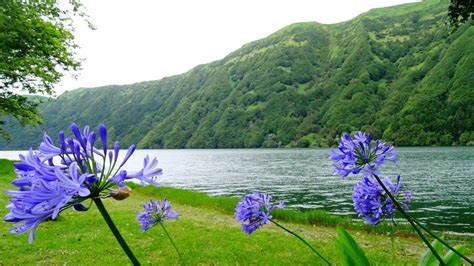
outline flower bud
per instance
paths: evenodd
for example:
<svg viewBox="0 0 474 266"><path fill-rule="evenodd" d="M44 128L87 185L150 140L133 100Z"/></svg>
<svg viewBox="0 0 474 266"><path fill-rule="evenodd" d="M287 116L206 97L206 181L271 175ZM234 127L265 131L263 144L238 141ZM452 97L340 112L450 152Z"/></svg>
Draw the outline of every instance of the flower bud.
<svg viewBox="0 0 474 266"><path fill-rule="evenodd" d="M116 190L117 189L111 189L110 192L111 197L115 199L116 200L123 200L127 198L130 194L132 190L128 187L123 187L125 188L120 188Z"/></svg>

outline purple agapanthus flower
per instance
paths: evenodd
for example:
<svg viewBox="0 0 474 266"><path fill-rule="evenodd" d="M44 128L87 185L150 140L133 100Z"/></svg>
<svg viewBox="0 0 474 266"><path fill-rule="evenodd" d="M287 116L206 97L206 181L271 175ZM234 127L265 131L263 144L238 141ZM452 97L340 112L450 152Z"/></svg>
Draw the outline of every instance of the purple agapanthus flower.
<svg viewBox="0 0 474 266"><path fill-rule="evenodd" d="M73 202L73 197L86 197L90 195L90 192L83 184L87 175L79 174L76 163L72 163L69 167L67 173L61 171L56 168L56 178L49 177L45 178L40 174L36 175L36 180L32 183L27 190L25 186L21 191L8 190L6 194L13 197L7 207L11 211L4 218L5 221L13 223L21 222L12 228L9 232L20 234L30 230L29 243L33 241L36 227L42 222L48 219L55 219L59 212L67 208L67 204Z"/></svg>
<svg viewBox="0 0 474 266"><path fill-rule="evenodd" d="M71 207L78 211L84 211L88 209L80 203L86 199L99 197L101 198L112 197L113 191L112 187L117 186L123 189L125 181L136 177L141 180L142 185L146 183L158 185L154 178L162 173L162 169L157 167L157 158L151 160L146 156L144 168L133 176L128 174L122 168L135 150L135 146L131 145L123 161L119 165L117 162L120 146L116 141L114 145L114 151L107 156L107 130L103 124L99 125L99 136L102 143L101 150L95 148L96 138L96 133L87 126L81 132L75 122L71 126L72 136L66 137L61 130L58 135L59 145L55 145L51 137L45 134L37 152L30 149L26 155L20 155L20 162L14 163L15 171L17 178L11 182L20 190L8 190L7 194L12 197L7 207L10 212L3 217L5 221L16 224L9 232L20 234L30 231L29 242L33 242L35 230L41 222L51 219L55 219L60 212Z"/></svg>
<svg viewBox="0 0 474 266"><path fill-rule="evenodd" d="M371 135L360 132L355 133L353 139L349 134L345 133L342 138L337 150L331 149L329 158L334 161L334 173L343 177L346 177L350 174L357 174L362 172L364 176L371 176L374 174L381 174L379 169L387 160L395 163L397 159L393 146L384 144L378 140L372 143Z"/></svg>
<svg viewBox="0 0 474 266"><path fill-rule="evenodd" d="M382 187L374 177L363 177L357 185L355 186L352 198L354 203L354 207L359 216L364 218L366 224L377 225L386 218L390 219L395 224L393 217L394 209L394 203L387 195ZM404 209L408 209L408 204L411 200L411 192L402 192L402 183L400 180L400 176L397 176L396 182L394 185L389 177L385 177L382 181L386 187L401 205Z"/></svg>
<svg viewBox="0 0 474 266"><path fill-rule="evenodd" d="M397 162L397 157L393 146L385 144L378 140L372 142L371 135L360 132L355 133L353 137L346 133L343 136L337 150L331 149L329 158L334 161L334 173L346 177L350 174L357 174L361 173L362 178L355 187L352 198L354 203L354 207L359 216L364 218L365 223L374 225L378 224L386 218L391 219L394 224L393 218L394 204L383 188L381 184L385 186L390 193L400 204L404 209L408 209L408 204L411 200L411 192L401 192L402 184L400 180L400 176L397 176L397 181L394 185L389 177L380 180L379 176L383 174L381 168L386 161Z"/></svg>
<svg viewBox="0 0 474 266"><path fill-rule="evenodd" d="M243 197L236 207L235 216L238 222L243 222L242 227L246 234L250 234L262 226L268 223L268 222L272 217L270 213L272 209L280 209L284 207L283 202L280 201L277 205L271 205L272 197L264 193L254 192L255 193ZM248 221L247 225L244 223Z"/></svg>
<svg viewBox="0 0 474 266"><path fill-rule="evenodd" d="M127 175L130 178L135 178L141 180L142 184L147 183L149 183L155 185L159 185L154 179L156 178L155 177L162 174L162 169L156 167L158 163L157 159L155 157L154 159L150 161L150 159L148 155L144 158L144 164L143 169L138 172L134 173L131 173Z"/></svg>
<svg viewBox="0 0 474 266"><path fill-rule="evenodd" d="M163 222L166 219L175 219L179 218L179 214L175 210L171 210L171 204L166 198L161 201L157 200L156 202L151 200L143 205L145 212L141 213L137 211L137 221L140 223L141 231L144 232L148 230L158 224Z"/></svg>

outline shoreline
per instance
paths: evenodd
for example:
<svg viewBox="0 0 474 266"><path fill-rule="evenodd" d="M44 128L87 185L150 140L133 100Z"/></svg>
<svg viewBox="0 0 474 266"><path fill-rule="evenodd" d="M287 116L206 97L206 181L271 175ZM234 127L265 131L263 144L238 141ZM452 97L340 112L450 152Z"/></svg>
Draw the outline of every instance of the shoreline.
<svg viewBox="0 0 474 266"><path fill-rule="evenodd" d="M362 231L370 233L383 234L393 231L390 221L386 221L376 226L365 224L362 219L356 219L346 216L333 214L325 210L313 209L300 210L287 208L280 210L274 210L272 213L273 217L279 220L296 224L322 226L335 228L341 226L348 229ZM240 198L227 196L211 196L203 192L186 189L170 187L159 187L147 186L143 187L133 182L128 182L128 186L132 188L135 192L146 195L164 197L177 203L200 208L207 208L212 210L221 212L222 214L233 215L236 205ZM417 236L408 223L401 223L397 220L398 225L394 229L398 235ZM442 231L438 230L437 232L455 239L474 239L474 234L449 231Z"/></svg>
<svg viewBox="0 0 474 266"><path fill-rule="evenodd" d="M274 217L281 220L298 224L313 225L318 225L330 227L344 226L342 227L374 233L387 233L393 230L390 222L386 221L376 226L368 225L364 223L362 219L358 218L355 214L345 215L334 214L324 209L306 208L294 208L286 206L284 210L276 210L272 213ZM148 194L154 196L161 194L170 199L186 205L203 208L207 208L218 211L224 214L228 214L233 215L236 205L240 198L235 196L213 196L206 193L186 188L180 188L165 186L158 187L150 186L143 187L132 181L127 182L130 187L140 193ZM474 233L454 231L449 229L443 230L429 228L436 232L453 237L468 238L474 238ZM394 229L400 234L415 235L413 229L398 216L396 220L398 224ZM0 166L5 163L11 164L10 160L0 158ZM0 171L0 175L4 171Z"/></svg>
<svg viewBox="0 0 474 266"><path fill-rule="evenodd" d="M130 183L133 190L130 197L122 201L107 199L103 201L114 221L141 262L145 264L158 263L169 265L178 263L176 252L166 239L164 233L156 228L144 234L140 230L136 218L136 213L146 201L167 198L180 215L180 219L167 222L167 227L181 251L186 264L260 264L264 261L269 264L312 264L320 262L304 246L292 236L270 224L265 226L249 236L242 231L233 214L236 202L240 199L229 197L212 197L203 193L166 187L143 187ZM95 207L86 212L63 211L56 220L42 223L36 231L36 238L31 246L27 243L28 234L18 235L7 233L12 225L5 222L0 223L0 230L6 233L0 235L0 255L0 264L32 264L40 262L47 264L127 264L128 260L121 250ZM417 263L420 257L426 250L421 241L412 233L400 231L395 232L395 246L392 252L389 232L381 230L368 230L356 225L352 227L348 224L342 226L350 232L374 264L388 264L394 251L398 260L391 263L412 265ZM322 213L282 210L273 213L275 219L299 233L332 261L337 255L333 242L336 235L336 223L341 219ZM14 176L11 161L0 160L0 206L8 204L9 197L3 192L14 187L10 183ZM469 237L448 236L444 238L452 243L465 245L466 254L472 254L474 247L474 241ZM0 208L1 217L7 213L7 208ZM114 254L107 257L103 254Z"/></svg>

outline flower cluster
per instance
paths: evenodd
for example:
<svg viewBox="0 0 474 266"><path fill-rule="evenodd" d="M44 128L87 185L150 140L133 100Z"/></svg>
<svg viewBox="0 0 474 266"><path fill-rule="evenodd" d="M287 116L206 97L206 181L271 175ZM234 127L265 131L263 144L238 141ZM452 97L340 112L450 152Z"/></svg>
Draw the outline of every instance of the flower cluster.
<svg viewBox="0 0 474 266"><path fill-rule="evenodd" d="M374 174L379 174L379 168L388 160L396 163L397 157L392 145L386 145L378 140L372 142L370 134L366 134L361 132L356 132L353 139L349 134L345 133L342 138L337 150L331 149L329 158L335 162L333 166L334 168L334 173L343 177L346 177L350 174L357 174L362 171L365 176L370 176Z"/></svg>
<svg viewBox="0 0 474 266"><path fill-rule="evenodd" d="M107 130L103 124L99 125L98 130L102 146L100 150L94 147L96 140L96 133L87 126L81 132L74 122L71 126L72 136L67 138L61 130L58 135L59 145L55 145L51 138L46 133L36 153L31 148L26 155L20 155L20 162L14 164L17 179L11 182L20 190L8 190L7 194L13 197L7 207L10 212L4 216L4 220L11 223L19 223L10 230L10 232L19 234L30 231L29 242L33 242L35 230L41 222L50 219L55 219L60 212L71 207L78 211L84 211L88 209L80 203L89 198L104 198L113 196L112 187L117 186L123 189L125 180L137 177L143 183L157 184L154 178L162 173L161 169L156 167L157 163L156 159L150 161L147 155L144 161L144 168L136 173L130 173L121 169L135 150L135 146L131 145L122 161L118 163L120 145L118 141L114 143L114 147L112 151L107 151Z"/></svg>
<svg viewBox="0 0 474 266"><path fill-rule="evenodd" d="M352 198L354 203L354 209L358 212L359 216L364 217L365 223L373 225L377 225L385 218L391 219L392 223L396 224L393 218L394 204L392 200L388 196L380 184L375 179L367 177L363 177L357 185L355 186ZM401 192L402 187L402 183L400 180L400 176L397 176L397 181L394 185L389 177L385 177L382 181L391 193L403 207L404 209L408 209L408 204L411 200L411 192Z"/></svg>
<svg viewBox="0 0 474 266"><path fill-rule="evenodd" d="M349 134L345 133L342 138L337 150L331 150L329 158L334 161L334 173L346 178L349 174L362 174L362 178L355 187L352 198L354 203L354 207L359 216L363 217L366 223L374 225L378 224L385 218L390 218L394 224L393 218L394 204L383 188L381 182L394 197L401 199L399 201L404 209L408 209L408 204L411 200L411 193L407 192L401 192L402 184L398 175L395 186L388 176L381 180L377 176L382 174L380 168L388 161L396 163L397 157L393 146L384 144L378 140L372 143L371 135L360 132L355 133L353 139Z"/></svg>
<svg viewBox="0 0 474 266"><path fill-rule="evenodd" d="M235 215L238 222L244 222L248 221L248 224L242 224L242 229L247 233L245 234L250 234L256 230L260 227L266 224L272 217L269 212L273 209L280 209L284 207L282 202L276 205L271 205L272 197L264 193L254 192L255 193L246 196L242 198L241 202L237 203Z"/></svg>
<svg viewBox="0 0 474 266"><path fill-rule="evenodd" d="M157 200L155 203L152 199L144 205L145 212L141 213L137 212L137 220L140 224L142 232L144 232L158 224L163 222L166 219L175 219L179 218L179 214L175 211L170 209L172 205L165 199L162 201Z"/></svg>

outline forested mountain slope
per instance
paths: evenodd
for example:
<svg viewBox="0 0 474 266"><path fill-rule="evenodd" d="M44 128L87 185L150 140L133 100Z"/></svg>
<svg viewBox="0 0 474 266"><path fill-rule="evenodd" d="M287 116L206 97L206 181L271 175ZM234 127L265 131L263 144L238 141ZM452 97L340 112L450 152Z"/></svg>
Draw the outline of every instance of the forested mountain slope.
<svg viewBox="0 0 474 266"><path fill-rule="evenodd" d="M96 127L101 121L107 125L114 139L119 139L125 144L138 143L140 148L224 148L247 147L301 147L334 145L341 131L369 130L376 136L399 145L431 145L474 144L474 25L468 23L453 33L446 23L447 1L430 1L372 10L349 21L331 25L312 23L299 23L291 25L265 38L245 45L221 60L198 66L183 74L162 79L122 86L112 86L74 90L47 101L40 106L45 122L41 128L10 128L14 140L9 143L0 143L2 149L36 147L43 131L56 132L67 127L72 121Z"/></svg>

